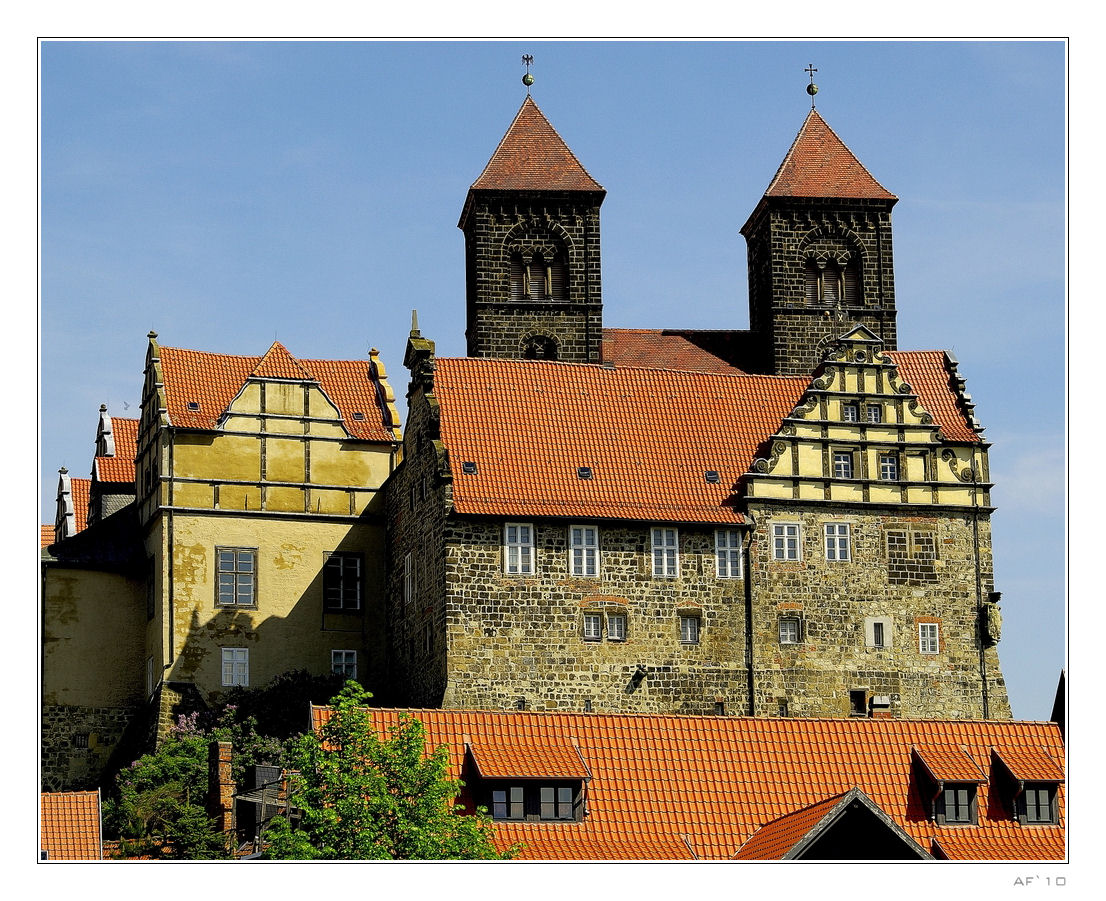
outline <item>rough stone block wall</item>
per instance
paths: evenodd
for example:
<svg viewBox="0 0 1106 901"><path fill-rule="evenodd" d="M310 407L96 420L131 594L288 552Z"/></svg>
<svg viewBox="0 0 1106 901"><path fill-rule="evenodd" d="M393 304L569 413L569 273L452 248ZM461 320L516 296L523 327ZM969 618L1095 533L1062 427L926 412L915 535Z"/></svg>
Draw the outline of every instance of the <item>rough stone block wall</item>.
<svg viewBox="0 0 1106 901"><path fill-rule="evenodd" d="M480 196L474 203L465 224L468 316L467 334L469 356L520 358L523 340L531 334L545 334L555 337L560 345L558 359L567 362L600 362L602 336L602 308L599 212L600 194L552 194L532 195L515 192L507 195ZM536 303L527 298L511 301L510 245L515 242L539 241L559 247L565 254L567 278L567 298L561 302Z"/></svg>
<svg viewBox="0 0 1106 901"><path fill-rule="evenodd" d="M499 709L514 708L521 697L529 710L583 710L589 700L594 711L709 714L721 700L727 713L743 713L747 704L747 678L744 663L744 586L742 580L715 578L713 529L679 529L680 570L677 578L653 578L648 524L599 525L600 570L597 578L573 577L570 573L567 522L535 522L535 574L522 576L504 574L502 556L503 523L451 518L446 526L448 682L444 706ZM699 644L681 644L680 614L700 617ZM584 640L583 614L598 613L605 619L602 640ZM625 641L609 640L606 615L625 614L627 626Z"/></svg>
<svg viewBox="0 0 1106 901"><path fill-rule="evenodd" d="M757 524L751 547L754 618L753 649L757 715L776 714L783 700L790 715L839 717L850 714L850 691L890 696L892 716L914 717L983 718L985 685L981 675L974 531L970 514L940 511L911 513L827 506L815 509L767 505L752 511ZM982 650L987 673L988 714L992 718L1009 718L1010 709L994 646ZM801 526L801 560L793 562L772 560L771 523L794 522ZM922 537L916 546L932 549L931 559L921 561L922 572L906 570L907 578L890 578L893 572L903 572L895 553L902 532ZM824 543L825 523L850 523L851 560L827 561ZM982 516L979 525L980 591L985 600L993 587L989 523ZM937 654L920 653L918 626L923 622L939 624L940 646ZM887 647L873 647L867 640L864 621L876 618L890 621ZM797 643L780 643L780 616L799 617L802 639Z"/></svg>
<svg viewBox="0 0 1106 901"><path fill-rule="evenodd" d="M129 724L141 712L139 707L81 707L58 705L44 705L42 709L42 727L40 752L42 791L67 791L91 789L97 786L111 755Z"/></svg>

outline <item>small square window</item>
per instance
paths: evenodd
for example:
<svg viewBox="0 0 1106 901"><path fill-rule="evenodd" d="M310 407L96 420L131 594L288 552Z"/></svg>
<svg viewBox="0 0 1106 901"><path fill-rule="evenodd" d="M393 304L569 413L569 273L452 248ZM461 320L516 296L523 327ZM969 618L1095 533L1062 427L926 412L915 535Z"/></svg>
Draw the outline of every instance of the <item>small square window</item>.
<svg viewBox="0 0 1106 901"><path fill-rule="evenodd" d="M504 529L504 572L511 575L532 575L534 571L534 537L532 524L526 523L506 523Z"/></svg>
<svg viewBox="0 0 1106 901"><path fill-rule="evenodd" d="M627 616L624 614L609 614L607 617L607 636L609 641L625 641L627 630Z"/></svg>
<svg viewBox="0 0 1106 901"><path fill-rule="evenodd" d="M866 417L866 421L869 423L881 423L883 420L883 409L881 405L875 404L868 404L865 409Z"/></svg>
<svg viewBox="0 0 1106 901"><path fill-rule="evenodd" d="M935 655L939 653L939 623L919 623L918 627L919 641L919 653L927 655Z"/></svg>
<svg viewBox="0 0 1106 901"><path fill-rule="evenodd" d="M716 561L716 574L718 578L731 579L741 578L742 573L741 540L740 530L732 529L725 530L716 530L715 535Z"/></svg>
<svg viewBox="0 0 1106 901"><path fill-rule="evenodd" d="M833 454L833 474L835 478L844 479L849 479L853 478L853 453L850 451L835 451Z"/></svg>
<svg viewBox="0 0 1106 901"><path fill-rule="evenodd" d="M248 649L242 648L221 648L222 677L221 686L232 687L249 687L249 665L248 661L249 655Z"/></svg>
<svg viewBox="0 0 1106 901"><path fill-rule="evenodd" d="M850 535L850 525L846 523L827 523L824 528L825 536L826 559L830 561L845 562L851 560Z"/></svg>
<svg viewBox="0 0 1106 901"><path fill-rule="evenodd" d="M859 405L854 402L847 402L842 404L842 419L846 422L859 422Z"/></svg>
<svg viewBox="0 0 1106 901"><path fill-rule="evenodd" d="M772 527L773 549L773 559L779 561L796 561L800 560L799 525L795 523L774 523Z"/></svg>
<svg viewBox="0 0 1106 901"><path fill-rule="evenodd" d="M1055 800L1056 796L1056 785L1051 783L1026 783L1024 791L1020 797L1018 804L1019 814L1025 824L1053 824L1057 822L1057 817Z"/></svg>
<svg viewBox="0 0 1106 901"><path fill-rule="evenodd" d="M899 478L899 459L897 454L891 453L881 453L879 456L879 476L880 480L891 481L897 481Z"/></svg>
<svg viewBox="0 0 1106 901"><path fill-rule="evenodd" d="M602 614L594 613L596 614L584 614L583 619L583 636L585 641L599 641L602 637Z"/></svg>
<svg viewBox="0 0 1106 901"><path fill-rule="evenodd" d="M676 578L679 574L678 543L678 529L656 527L651 529L652 553L652 573L654 577L669 578Z"/></svg>
<svg viewBox="0 0 1106 901"><path fill-rule="evenodd" d="M339 675L347 679L351 679L355 680L357 677L357 652L354 650L332 650L332 660L331 669L332 673Z"/></svg>
<svg viewBox="0 0 1106 901"><path fill-rule="evenodd" d="M947 824L973 824L976 820L975 810L976 794L976 785L968 783L952 783L945 786L937 800L941 808L938 819Z"/></svg>
<svg viewBox="0 0 1106 901"><path fill-rule="evenodd" d="M697 615L680 615L680 639L681 643L691 645L699 643L700 637L700 617Z"/></svg>
<svg viewBox="0 0 1106 901"><path fill-rule="evenodd" d="M779 640L780 644L796 644L800 642L800 618L788 616L779 618Z"/></svg>

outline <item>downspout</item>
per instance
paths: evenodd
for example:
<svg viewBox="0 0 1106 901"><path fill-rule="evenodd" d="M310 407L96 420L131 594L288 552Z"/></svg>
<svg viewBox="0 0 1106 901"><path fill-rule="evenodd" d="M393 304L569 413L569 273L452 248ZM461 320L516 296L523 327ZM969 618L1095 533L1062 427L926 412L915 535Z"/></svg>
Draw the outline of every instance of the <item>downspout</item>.
<svg viewBox="0 0 1106 901"><path fill-rule="evenodd" d="M983 605L981 565L980 556L979 521L978 497L980 484L975 452L974 449L971 467L972 480L973 519L973 543L977 608L976 623L983 710L983 720L989 719L989 698L986 660L985 621L986 612Z"/></svg>
<svg viewBox="0 0 1106 901"><path fill-rule="evenodd" d="M754 665L753 651L754 647L753 638L753 616L751 546L756 525L755 519L750 514L746 514L749 524L749 528L743 545L745 621L745 658L747 677L748 705L748 716L756 716Z"/></svg>

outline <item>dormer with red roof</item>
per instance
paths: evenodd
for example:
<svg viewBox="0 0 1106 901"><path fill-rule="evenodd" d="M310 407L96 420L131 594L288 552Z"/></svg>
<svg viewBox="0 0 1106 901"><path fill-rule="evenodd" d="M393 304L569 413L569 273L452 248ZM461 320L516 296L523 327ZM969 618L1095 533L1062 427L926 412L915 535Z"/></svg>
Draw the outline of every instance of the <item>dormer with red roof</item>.
<svg viewBox="0 0 1106 901"><path fill-rule="evenodd" d="M815 109L811 110L763 197L741 230L748 243L750 325L763 341L763 371L783 375L812 373L829 343L853 323L863 324L880 338L888 351L896 348L896 316L892 248L891 210L898 199L873 177Z"/></svg>
<svg viewBox="0 0 1106 901"><path fill-rule="evenodd" d="M584 168L535 103L528 95L484 170L471 186L458 224L465 236L467 281L467 353L474 357L553 359L572 362L598 363L601 357L602 333L599 209L606 192Z"/></svg>
<svg viewBox="0 0 1106 901"><path fill-rule="evenodd" d="M109 416L107 404L101 404L97 430L95 455L93 461L89 513L89 524L99 521L133 502L135 498L135 458L137 451L138 420Z"/></svg>

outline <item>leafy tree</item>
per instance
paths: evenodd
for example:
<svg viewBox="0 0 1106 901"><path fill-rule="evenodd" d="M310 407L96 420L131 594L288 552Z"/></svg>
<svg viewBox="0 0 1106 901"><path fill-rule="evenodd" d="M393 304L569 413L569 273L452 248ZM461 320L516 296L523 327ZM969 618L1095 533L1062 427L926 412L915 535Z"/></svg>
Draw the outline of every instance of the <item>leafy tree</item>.
<svg viewBox="0 0 1106 901"><path fill-rule="evenodd" d="M176 730L156 752L144 755L116 776L116 795L104 805L108 829L120 835L123 855L175 859L218 859L229 857L223 836L215 830L213 820L207 816L205 801L208 784L208 741L203 736Z"/></svg>
<svg viewBox="0 0 1106 901"><path fill-rule="evenodd" d="M352 680L331 700L332 714L319 734L307 733L293 743L288 764L298 772L291 785L291 803L301 816L294 826L282 817L276 818L266 835L269 859L500 859L493 844L491 824L483 810L468 816L455 801L460 784L448 776L448 753L443 745L425 757L425 730L414 717L404 716L386 739L378 736L365 707L371 696Z"/></svg>

